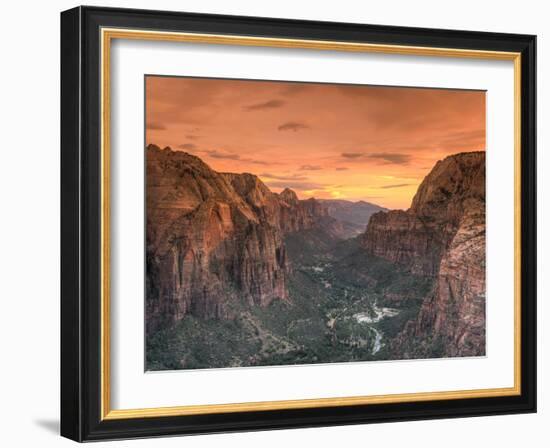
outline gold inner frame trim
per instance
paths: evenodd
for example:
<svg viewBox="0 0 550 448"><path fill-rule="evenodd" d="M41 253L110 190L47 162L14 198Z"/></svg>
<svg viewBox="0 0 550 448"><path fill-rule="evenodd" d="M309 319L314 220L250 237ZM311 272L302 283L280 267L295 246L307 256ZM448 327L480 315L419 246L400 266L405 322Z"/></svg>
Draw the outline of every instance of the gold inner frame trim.
<svg viewBox="0 0 550 448"><path fill-rule="evenodd" d="M410 46L330 41L255 37L174 32L147 31L135 29L101 28L101 212L101 373L101 407L101 420L194 415L237 412L296 409L390 403L418 402L423 401L513 396L521 394L521 172L521 53L448 48ZM420 56L448 57L513 61L514 65L514 227L514 281L514 386L504 388L360 396L253 402L222 404L126 409L111 409L110 326L110 127L110 52L112 39L122 39L266 47L392 54Z"/></svg>

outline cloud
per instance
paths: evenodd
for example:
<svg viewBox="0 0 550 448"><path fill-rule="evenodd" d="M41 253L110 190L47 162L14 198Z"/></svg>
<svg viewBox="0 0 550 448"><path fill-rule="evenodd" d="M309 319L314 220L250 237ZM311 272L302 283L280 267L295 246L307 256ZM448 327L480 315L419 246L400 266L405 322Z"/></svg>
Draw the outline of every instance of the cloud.
<svg viewBox="0 0 550 448"><path fill-rule="evenodd" d="M244 162L257 165L266 166L279 165L279 162L274 162L241 157L239 154L223 152L215 150L197 150L198 152L206 154L212 158L217 159L233 160L234 161Z"/></svg>
<svg viewBox="0 0 550 448"><path fill-rule="evenodd" d="M322 170L322 168L321 166L313 165L309 165L305 164L307 165L302 165L299 169L299 170L304 171L315 171Z"/></svg>
<svg viewBox="0 0 550 448"><path fill-rule="evenodd" d="M289 121L284 123L279 126L278 125L278 130L281 131L293 131L295 132L300 130L309 129L309 127L307 124L300 122L293 121Z"/></svg>
<svg viewBox="0 0 550 448"><path fill-rule="evenodd" d="M146 129L151 130L166 130L166 128L163 124L155 122L148 122L146 126Z"/></svg>
<svg viewBox="0 0 550 448"><path fill-rule="evenodd" d="M275 100L270 100L265 102L253 104L252 105L244 106L243 109L250 111L261 110L272 109L282 107L285 103L285 101L279 100L273 99Z"/></svg>
<svg viewBox="0 0 550 448"><path fill-rule="evenodd" d="M230 153L224 153L214 150L209 150L204 152L213 158L219 159L240 160L240 156L238 154Z"/></svg>
<svg viewBox="0 0 550 448"><path fill-rule="evenodd" d="M320 190L325 189L326 185L318 183L309 182L293 181L268 181L264 182L270 187L277 188L289 188L294 190L303 191L316 190Z"/></svg>
<svg viewBox="0 0 550 448"><path fill-rule="evenodd" d="M413 184L394 184L392 185L387 185L379 187L379 188L384 189L388 189L399 188L412 185Z"/></svg>
<svg viewBox="0 0 550 448"><path fill-rule="evenodd" d="M334 169L337 171L345 171L349 169L346 167L338 167Z"/></svg>
<svg viewBox="0 0 550 448"><path fill-rule="evenodd" d="M382 152L377 153L370 153L365 156L369 158L382 161L387 164L400 164L405 165L410 162L411 156L407 154L400 153Z"/></svg>
<svg viewBox="0 0 550 448"><path fill-rule="evenodd" d="M277 162L271 162L259 160L251 159L239 159L242 161L254 164L268 166L274 165L278 165L281 163Z"/></svg>
<svg viewBox="0 0 550 448"><path fill-rule="evenodd" d="M356 159L361 157L365 154L361 152L345 152L340 155L344 158L351 159Z"/></svg>
<svg viewBox="0 0 550 448"><path fill-rule="evenodd" d="M190 140L196 140L200 138L198 135L190 134L184 136L186 137L186 138Z"/></svg>
<svg viewBox="0 0 550 448"><path fill-rule="evenodd" d="M268 173L263 173L258 176L263 177L264 177L275 180L286 181L303 181L309 179L306 176L293 174L294 175L280 175Z"/></svg>
<svg viewBox="0 0 550 448"><path fill-rule="evenodd" d="M182 144L178 145L178 148L186 150L194 150L198 147L194 144L190 143L184 143L186 144Z"/></svg>
<svg viewBox="0 0 550 448"><path fill-rule="evenodd" d="M384 164L398 164L405 165L410 162L411 156L403 153L385 152L366 153L362 152L345 152L340 155L348 160L369 159L377 160Z"/></svg>

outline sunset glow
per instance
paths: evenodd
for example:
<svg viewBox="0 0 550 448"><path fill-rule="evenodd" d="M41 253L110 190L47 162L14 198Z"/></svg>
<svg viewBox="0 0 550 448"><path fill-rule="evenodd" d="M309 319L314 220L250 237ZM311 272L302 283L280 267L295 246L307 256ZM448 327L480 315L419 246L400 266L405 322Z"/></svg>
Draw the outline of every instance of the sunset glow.
<svg viewBox="0 0 550 448"><path fill-rule="evenodd" d="M289 186L303 199L311 197L369 201L390 208L408 208L419 184L439 159L460 152L485 150L485 91L473 91L307 83L228 80L148 76L146 80L146 142L194 154L218 172L254 173L276 193Z"/></svg>

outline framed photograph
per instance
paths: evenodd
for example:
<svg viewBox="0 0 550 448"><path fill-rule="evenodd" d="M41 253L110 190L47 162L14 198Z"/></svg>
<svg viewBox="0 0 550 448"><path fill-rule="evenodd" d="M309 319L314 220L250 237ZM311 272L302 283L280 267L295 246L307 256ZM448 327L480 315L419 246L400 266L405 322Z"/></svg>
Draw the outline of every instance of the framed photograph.
<svg viewBox="0 0 550 448"><path fill-rule="evenodd" d="M88 7L80 7L61 13L62 328L61 434L76 441L536 412L535 36Z"/></svg>

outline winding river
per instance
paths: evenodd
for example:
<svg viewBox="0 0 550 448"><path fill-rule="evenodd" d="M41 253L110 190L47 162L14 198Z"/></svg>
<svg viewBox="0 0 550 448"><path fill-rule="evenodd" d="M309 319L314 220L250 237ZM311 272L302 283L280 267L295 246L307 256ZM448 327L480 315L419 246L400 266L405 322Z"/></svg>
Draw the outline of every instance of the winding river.
<svg viewBox="0 0 550 448"><path fill-rule="evenodd" d="M359 323L370 324L374 324L380 321L386 317L393 317L399 314L399 310L392 308L378 306L377 301L374 301L372 312L365 312L357 313L353 316ZM375 334L375 338L373 348L371 353L374 355L383 347L383 334L376 328L372 325L368 326Z"/></svg>

